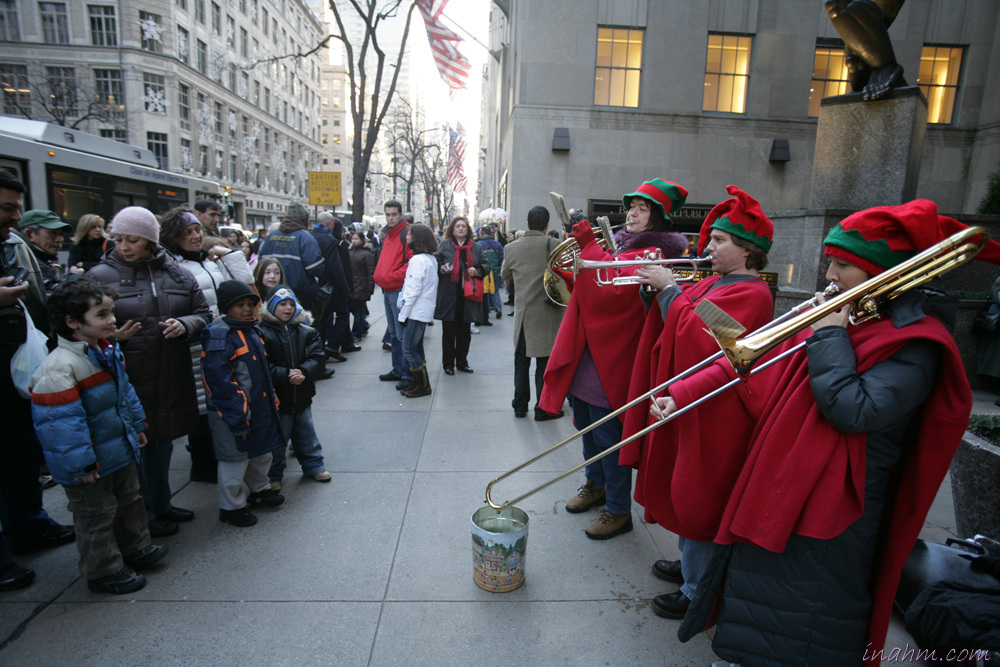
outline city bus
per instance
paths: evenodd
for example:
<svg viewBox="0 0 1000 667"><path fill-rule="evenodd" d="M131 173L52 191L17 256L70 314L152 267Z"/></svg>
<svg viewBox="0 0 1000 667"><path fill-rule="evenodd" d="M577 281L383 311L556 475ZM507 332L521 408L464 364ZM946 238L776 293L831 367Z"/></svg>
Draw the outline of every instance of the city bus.
<svg viewBox="0 0 1000 667"><path fill-rule="evenodd" d="M142 206L158 214L180 204L193 204L200 199L221 199L221 189L216 182L160 169L152 151L65 127L36 121L4 117L0 123L0 167L10 172L25 185L24 210L41 209L52 210L73 226L85 213L97 213L108 222L122 208L133 205Z"/></svg>

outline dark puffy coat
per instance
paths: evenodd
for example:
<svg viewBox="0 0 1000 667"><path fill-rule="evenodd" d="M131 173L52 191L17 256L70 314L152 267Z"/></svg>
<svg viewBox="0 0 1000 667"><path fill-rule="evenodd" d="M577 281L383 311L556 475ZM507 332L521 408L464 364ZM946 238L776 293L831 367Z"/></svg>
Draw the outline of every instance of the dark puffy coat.
<svg viewBox="0 0 1000 667"><path fill-rule="evenodd" d="M462 322L478 322L482 320L483 308L483 302L473 302L465 299L462 282L455 283L451 282L450 274L439 274L439 278L436 308L434 318L444 321L456 321L457 304L459 299L463 301L462 314ZM491 271L490 263L485 259L483 250L478 242L473 242L472 246L473 266L479 273L478 277L481 278ZM446 264L454 262L455 249L450 240L443 240L438 247L437 257L439 269ZM460 255L461 270L463 274L467 271L466 254L464 250Z"/></svg>
<svg viewBox="0 0 1000 667"><path fill-rule="evenodd" d="M211 322L211 312L194 277L179 266L176 260L159 247L151 260L138 262L127 262L114 250L110 251L100 263L87 272L87 276L112 287L119 293L114 307L118 327L130 320L141 323L141 330L129 340L121 344L129 376L145 410L148 422L147 437L151 443L181 437L190 431L199 414L190 351L191 342L197 340L203 328ZM164 338L160 325L171 317L184 324L186 335L171 339Z"/></svg>
<svg viewBox="0 0 1000 667"><path fill-rule="evenodd" d="M345 277L346 273L339 250L339 243L332 233L324 227L316 227L310 232L318 245L320 253L324 260L324 272L320 278L320 285L328 285L332 287L330 299L332 305L343 305L347 303L347 295L351 289L350 283Z"/></svg>
<svg viewBox="0 0 1000 667"><path fill-rule="evenodd" d="M255 322L241 322L222 317L203 330L201 336L203 349L202 370L209 395L209 421L216 458L221 461L238 461L263 455L284 446L285 438L282 432L275 393L271 380L267 357L261 333Z"/></svg>
<svg viewBox="0 0 1000 667"><path fill-rule="evenodd" d="M279 400L279 411L284 414L292 414L300 412L311 405L315 391L315 383L321 378L325 363L325 354L322 341L317 330L306 324L306 311L299 312L286 327L266 309L262 308L259 312L263 322L261 326L271 372L271 378ZM288 372L297 367L306 377L306 381L296 386L288 381Z"/></svg>
<svg viewBox="0 0 1000 667"><path fill-rule="evenodd" d="M361 246L351 246L350 257L352 272L353 299L357 301L369 301L375 289L374 274L376 259L369 243Z"/></svg>
<svg viewBox="0 0 1000 667"><path fill-rule="evenodd" d="M809 338L808 355L811 388L824 415L842 432L867 432L864 514L839 535L829 541L792 535L783 554L744 544L734 544L727 571L724 602L712 648L723 659L745 665L860 665L868 639L868 629L872 608L872 572L881 520L891 476L912 433L911 422L936 382L941 358L939 347L927 340L912 341L890 357L858 376L854 350L845 328L825 326ZM893 302L894 321L900 310L910 308L914 302L909 294Z"/></svg>
<svg viewBox="0 0 1000 667"><path fill-rule="evenodd" d="M80 242L71 246L69 250L68 266L75 266L80 263L85 271L90 269L100 262L104 254L115 247L113 239L102 237L94 239L88 237L80 240Z"/></svg>

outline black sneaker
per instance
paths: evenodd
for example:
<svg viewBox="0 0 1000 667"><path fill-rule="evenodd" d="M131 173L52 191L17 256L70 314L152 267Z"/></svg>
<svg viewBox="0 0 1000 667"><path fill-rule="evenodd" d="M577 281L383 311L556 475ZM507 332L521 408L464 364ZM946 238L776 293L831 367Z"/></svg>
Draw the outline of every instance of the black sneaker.
<svg viewBox="0 0 1000 667"><path fill-rule="evenodd" d="M87 584L90 591L100 593L125 594L137 591L143 588L146 583L146 579L144 575L135 572L131 567L125 566L116 573L94 580L88 580Z"/></svg>
<svg viewBox="0 0 1000 667"><path fill-rule="evenodd" d="M29 568L20 565L14 561L10 561L7 565L0 567L0 591L11 591L29 586L34 580L36 575L34 571Z"/></svg>
<svg viewBox="0 0 1000 667"><path fill-rule="evenodd" d="M142 549L133 553L123 556L123 560L126 565L132 568L141 568L149 566L161 560L169 551L167 546L150 544Z"/></svg>
<svg viewBox="0 0 1000 667"><path fill-rule="evenodd" d="M262 491L250 493L247 501L249 505L255 506L260 505L268 507L276 507L280 505L285 501L284 496L277 491L269 488Z"/></svg>
<svg viewBox="0 0 1000 667"><path fill-rule="evenodd" d="M397 382L402 379L401 376L397 375L392 371L384 374L379 375L379 381L388 381Z"/></svg>
<svg viewBox="0 0 1000 667"><path fill-rule="evenodd" d="M239 527L249 527L255 525L258 521L255 515L251 514L245 507L234 510L226 510L220 509L219 518L221 522L230 524Z"/></svg>

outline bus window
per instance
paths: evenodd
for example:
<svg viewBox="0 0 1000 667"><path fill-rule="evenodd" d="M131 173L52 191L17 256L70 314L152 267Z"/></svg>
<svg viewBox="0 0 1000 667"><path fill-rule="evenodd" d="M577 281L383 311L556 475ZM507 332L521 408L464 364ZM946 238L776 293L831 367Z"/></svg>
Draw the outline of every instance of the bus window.
<svg viewBox="0 0 1000 667"><path fill-rule="evenodd" d="M101 213L104 209L101 196L97 193L81 190L77 190L66 188L54 187L52 199L53 210L61 216L67 223L75 225L81 216L88 213Z"/></svg>

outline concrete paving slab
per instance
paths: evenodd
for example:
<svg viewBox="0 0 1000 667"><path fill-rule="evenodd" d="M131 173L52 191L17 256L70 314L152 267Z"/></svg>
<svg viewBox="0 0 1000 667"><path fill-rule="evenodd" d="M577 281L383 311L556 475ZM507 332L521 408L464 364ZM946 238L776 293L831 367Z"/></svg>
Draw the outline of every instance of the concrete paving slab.
<svg viewBox="0 0 1000 667"><path fill-rule="evenodd" d="M12 635L18 628L23 623L31 618L41 606L38 602L18 602L10 601L11 593L4 593L4 601L0 601L0 637L6 638Z"/></svg>
<svg viewBox="0 0 1000 667"><path fill-rule="evenodd" d="M529 530L525 562L525 583L521 588L503 595L480 590L473 582L471 515L481 507L487 478L475 473L418 473L415 477L388 592L388 600L466 600L487 601L499 597L512 600L608 600L631 599L646 604L654 596L677 588L657 579L650 573L650 566L660 555L647 531L639 529L606 541L595 541L587 538L582 530L599 516L598 510L575 515L564 512L564 498L572 497L571 484L551 486L518 505L529 515ZM551 476L542 474L523 474L525 485L542 483ZM635 528L641 528L640 514L634 511Z"/></svg>
<svg viewBox="0 0 1000 667"><path fill-rule="evenodd" d="M58 601L44 610L15 642L2 651L4 664L26 667L37 665L277 665L366 665L380 613L380 605L373 603L292 602L276 605L257 602L132 602L115 599L96 605Z"/></svg>
<svg viewBox="0 0 1000 667"><path fill-rule="evenodd" d="M327 469L331 472L343 472L412 471L416 469L428 418L428 413L425 407L422 411L396 412L362 411L354 412L314 410L313 415L317 434L322 445ZM372 406L381 409L381 405L373 402Z"/></svg>
<svg viewBox="0 0 1000 667"><path fill-rule="evenodd" d="M593 665L656 665L709 667L717 659L711 649L708 637L702 633L684 645L676 639L677 622L655 617L644 605L629 599L618 600L547 602L495 600L484 602L392 602L384 605L370 665L418 664Z"/></svg>

